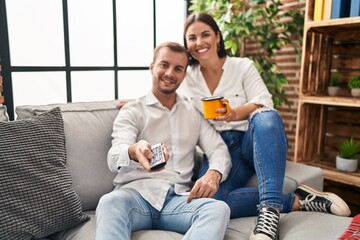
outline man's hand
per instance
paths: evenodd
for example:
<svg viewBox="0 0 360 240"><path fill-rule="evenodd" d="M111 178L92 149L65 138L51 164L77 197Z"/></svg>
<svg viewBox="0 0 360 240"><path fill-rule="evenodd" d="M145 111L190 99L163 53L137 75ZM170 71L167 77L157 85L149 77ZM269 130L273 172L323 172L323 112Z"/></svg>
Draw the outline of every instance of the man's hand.
<svg viewBox="0 0 360 240"><path fill-rule="evenodd" d="M150 166L150 161L154 156L154 155L151 150L151 146L148 142L144 140L140 140L140 141L130 146L128 151L130 158L131 159L140 163L146 171L150 172L151 171ZM166 162L168 161L169 157L169 153L167 149L165 144L161 144L163 149ZM164 167L163 167L156 170L154 171L160 171L164 169Z"/></svg>
<svg viewBox="0 0 360 240"><path fill-rule="evenodd" d="M127 99L123 99L121 100L116 104L116 108L120 110L125 104L129 102L129 100Z"/></svg>
<svg viewBox="0 0 360 240"><path fill-rule="evenodd" d="M206 174L196 181L188 197L187 202L187 203L191 202L192 199L197 198L209 198L213 197L218 190L219 186L222 176L218 171L209 169L206 173Z"/></svg>
<svg viewBox="0 0 360 240"><path fill-rule="evenodd" d="M130 158L131 159L138 162L143 166L146 171L150 172L150 159L154 156L151 150L151 146L150 145L147 141L143 140L140 140L140 141L136 143L131 145L128 150Z"/></svg>

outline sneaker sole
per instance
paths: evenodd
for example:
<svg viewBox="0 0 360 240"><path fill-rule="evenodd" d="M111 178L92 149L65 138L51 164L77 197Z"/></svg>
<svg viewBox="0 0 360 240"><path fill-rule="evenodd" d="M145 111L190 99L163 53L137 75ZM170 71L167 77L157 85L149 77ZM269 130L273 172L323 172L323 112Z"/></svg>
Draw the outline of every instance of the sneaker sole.
<svg viewBox="0 0 360 240"><path fill-rule="evenodd" d="M271 238L266 235L262 234L257 234L255 237L254 233L251 233L250 238L249 236L249 240L271 240ZM277 235L277 237L276 240L277 240L279 239Z"/></svg>
<svg viewBox="0 0 360 240"><path fill-rule="evenodd" d="M339 216L348 216L352 213L351 212L348 206L345 201L335 194L334 193L326 192L321 192L314 189L306 185L300 185L298 188L304 191L312 193L317 195L318 196L323 197L327 199L333 203L331 206L331 213L332 213Z"/></svg>

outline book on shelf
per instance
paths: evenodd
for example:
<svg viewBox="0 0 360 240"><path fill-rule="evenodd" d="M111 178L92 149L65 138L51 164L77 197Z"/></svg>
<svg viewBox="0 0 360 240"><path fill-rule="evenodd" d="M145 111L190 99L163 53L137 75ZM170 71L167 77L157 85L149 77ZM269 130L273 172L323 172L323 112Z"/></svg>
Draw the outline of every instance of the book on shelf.
<svg viewBox="0 0 360 240"><path fill-rule="evenodd" d="M331 19L332 4L332 0L324 0L323 15L323 20L327 20Z"/></svg>
<svg viewBox="0 0 360 240"><path fill-rule="evenodd" d="M350 15L350 5L351 1L349 0L332 0L332 10L331 17L332 19L339 18L349 17Z"/></svg>
<svg viewBox="0 0 360 240"><path fill-rule="evenodd" d="M323 18L323 12L324 0L315 0L314 11L314 15L313 20L316 21L321 21Z"/></svg>
<svg viewBox="0 0 360 240"><path fill-rule="evenodd" d="M350 15L350 17L360 16L360 0L351 0Z"/></svg>

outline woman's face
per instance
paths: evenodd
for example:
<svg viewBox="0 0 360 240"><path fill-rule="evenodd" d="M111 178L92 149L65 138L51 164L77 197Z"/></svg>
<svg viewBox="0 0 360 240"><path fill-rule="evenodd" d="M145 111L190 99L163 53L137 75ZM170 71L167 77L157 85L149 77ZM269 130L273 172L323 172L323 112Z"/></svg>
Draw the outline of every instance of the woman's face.
<svg viewBox="0 0 360 240"><path fill-rule="evenodd" d="M220 41L220 38L219 34L214 32L210 26L202 22L197 21L191 24L188 28L185 34L185 37L188 49L190 53L194 58L200 62L204 60L207 60L214 57L218 57L217 53L218 49L217 46Z"/></svg>

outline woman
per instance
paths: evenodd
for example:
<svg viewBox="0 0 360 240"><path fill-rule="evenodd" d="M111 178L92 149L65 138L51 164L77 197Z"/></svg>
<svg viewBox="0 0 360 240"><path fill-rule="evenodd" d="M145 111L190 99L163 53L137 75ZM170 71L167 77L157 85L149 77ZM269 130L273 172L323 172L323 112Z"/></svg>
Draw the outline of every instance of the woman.
<svg viewBox="0 0 360 240"><path fill-rule="evenodd" d="M187 71L187 75L178 92L189 100L202 113L202 98L212 96L224 96L223 101L228 101L231 108L230 113L210 121L226 143L232 158L233 166L227 180L221 184L219 190L214 197L223 200L230 206L232 218L258 215L257 224L249 239L277 239L278 235L279 212L287 213L296 210L319 211L346 216L350 215L350 210L344 201L333 193L318 192L307 186L301 185L294 193L282 194L287 152L287 140L281 116L273 107L272 99L259 73L250 59L226 56L223 39L217 24L210 15L203 13L189 15L185 23L184 30L184 43L190 54L190 66ZM253 174L257 174L258 188L244 187ZM206 160L204 165L200 171L200 177L207 169ZM218 112L226 112L226 108L219 108Z"/></svg>

